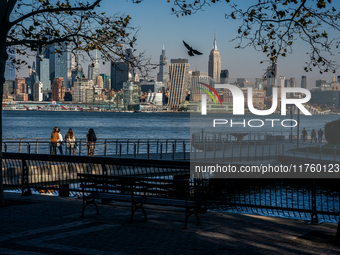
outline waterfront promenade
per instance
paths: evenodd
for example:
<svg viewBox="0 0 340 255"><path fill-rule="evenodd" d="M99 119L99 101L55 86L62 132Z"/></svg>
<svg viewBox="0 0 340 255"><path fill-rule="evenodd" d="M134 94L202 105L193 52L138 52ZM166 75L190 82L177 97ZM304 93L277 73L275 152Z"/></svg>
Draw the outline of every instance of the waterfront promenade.
<svg viewBox="0 0 340 255"><path fill-rule="evenodd" d="M73 198L42 195L34 195L27 197L22 197L16 193L4 193L8 205L0 209L0 254L20 254L31 255L54 254L122 254L267 254L340 254L340 246L336 246L332 241L335 234L337 225L332 223L325 223L318 225L308 225L303 220L298 220L211 211L200 215L202 226L196 226L194 217L189 218L189 230L183 230L184 219L182 211L163 210L149 206L147 210L148 216L148 221L142 220L142 214L136 214L134 223L128 223L130 212L128 205L116 206L114 204L100 205L100 215L96 215L94 207L89 207L86 211L86 218L80 218L82 200Z"/></svg>

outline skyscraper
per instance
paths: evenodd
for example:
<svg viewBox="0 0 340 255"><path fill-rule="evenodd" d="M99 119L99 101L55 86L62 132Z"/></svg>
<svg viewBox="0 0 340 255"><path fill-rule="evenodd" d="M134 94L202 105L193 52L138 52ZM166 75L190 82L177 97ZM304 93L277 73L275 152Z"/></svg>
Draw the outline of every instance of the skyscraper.
<svg viewBox="0 0 340 255"><path fill-rule="evenodd" d="M96 79L99 74L100 76L100 64L98 60L97 60L92 64L94 65L90 64L88 66L88 78L92 80L95 80Z"/></svg>
<svg viewBox="0 0 340 255"><path fill-rule="evenodd" d="M122 89L123 87L123 83L129 81L129 65L125 63L121 63L117 62L111 64L111 89L115 90L113 91L118 91Z"/></svg>
<svg viewBox="0 0 340 255"><path fill-rule="evenodd" d="M8 59L6 60L5 75L5 79L8 80L15 80L16 72L15 66L13 66L12 61L12 60L16 60L15 48L13 47L12 47L7 51L8 55Z"/></svg>
<svg viewBox="0 0 340 255"><path fill-rule="evenodd" d="M134 72L133 63L134 58L132 49L126 49L125 62L111 62L111 89L115 90L116 91L123 89L123 82L139 80L138 75Z"/></svg>
<svg viewBox="0 0 340 255"><path fill-rule="evenodd" d="M65 91L64 81L63 78L55 78L53 81L51 90L52 94L51 95L51 99L49 100L58 101L64 101Z"/></svg>
<svg viewBox="0 0 340 255"><path fill-rule="evenodd" d="M158 81L164 82L164 83L168 82L168 73L169 71L167 59L165 53L165 49L163 44L162 54L160 56L160 63L158 77Z"/></svg>
<svg viewBox="0 0 340 255"><path fill-rule="evenodd" d="M54 78L63 78L65 82L66 81L68 80L67 73L67 46L64 42L62 46L56 45L58 44L51 45L48 49L46 53L46 58L50 58L49 59L50 81L54 81Z"/></svg>
<svg viewBox="0 0 340 255"><path fill-rule="evenodd" d="M216 35L215 33L214 39L214 43L213 48L210 53L209 57L208 68L208 76L210 76L215 82L219 82L220 75L221 71L221 59L220 54L217 48L216 39Z"/></svg>
<svg viewBox="0 0 340 255"><path fill-rule="evenodd" d="M45 54L36 57L36 70L38 77L39 81L42 82L43 86L43 92L47 93L51 88L50 74L49 70L49 64L50 62L48 58L47 59Z"/></svg>
<svg viewBox="0 0 340 255"><path fill-rule="evenodd" d="M267 75L266 73L267 79L267 88L266 95L267 97L272 96L272 92L274 85L276 88L277 84L277 79L276 81L277 73L277 63L275 62L273 62L272 65L268 66L267 71Z"/></svg>
<svg viewBox="0 0 340 255"><path fill-rule="evenodd" d="M307 89L307 77L306 76L302 76L301 79L301 88L303 88Z"/></svg>
<svg viewBox="0 0 340 255"><path fill-rule="evenodd" d="M225 84L229 82L229 73L228 69L224 69L226 70L221 70L220 77L220 82L221 84Z"/></svg>
<svg viewBox="0 0 340 255"><path fill-rule="evenodd" d="M186 95L186 85L188 84L188 80L189 68L190 66L188 62L188 59L171 59L171 63L169 66L169 83L170 81L169 98L168 103L172 109L179 109L184 103Z"/></svg>

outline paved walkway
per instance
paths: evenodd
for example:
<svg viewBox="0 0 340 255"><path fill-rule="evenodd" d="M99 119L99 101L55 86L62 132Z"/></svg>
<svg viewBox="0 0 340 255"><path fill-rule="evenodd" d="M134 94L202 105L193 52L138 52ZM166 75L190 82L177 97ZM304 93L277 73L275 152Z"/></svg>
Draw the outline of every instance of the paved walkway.
<svg viewBox="0 0 340 255"><path fill-rule="evenodd" d="M326 223L318 225L308 225L303 221L270 217L229 213L209 212L200 215L202 226L196 226L194 217L190 218L188 230L183 230L184 222L184 214L181 210L176 211L151 207L147 208L148 217L147 221L142 220L142 214L136 214L134 223L128 223L130 212L128 205L118 206L114 204L99 205L101 215L96 215L93 205L86 209L85 218L80 218L82 199L67 198L42 195L35 195L28 197L23 197L15 193L6 193L7 206L0 208L0 254L21 254L30 255L53 254L150 254L292 254L340 254L340 246L336 246L332 241L336 231L336 224Z"/></svg>

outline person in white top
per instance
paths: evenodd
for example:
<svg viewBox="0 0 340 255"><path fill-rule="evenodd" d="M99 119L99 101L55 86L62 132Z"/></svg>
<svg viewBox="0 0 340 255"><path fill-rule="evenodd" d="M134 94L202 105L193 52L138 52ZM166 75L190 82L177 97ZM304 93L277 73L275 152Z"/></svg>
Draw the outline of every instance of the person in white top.
<svg viewBox="0 0 340 255"><path fill-rule="evenodd" d="M58 127L58 135L57 146L59 149L61 156L63 153L62 148L63 138L61 134L61 131Z"/></svg>

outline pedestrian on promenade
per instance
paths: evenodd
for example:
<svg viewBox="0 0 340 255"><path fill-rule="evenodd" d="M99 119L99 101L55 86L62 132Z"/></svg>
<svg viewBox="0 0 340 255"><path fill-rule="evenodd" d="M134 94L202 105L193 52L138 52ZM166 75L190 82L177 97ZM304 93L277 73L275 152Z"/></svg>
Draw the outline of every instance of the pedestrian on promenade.
<svg viewBox="0 0 340 255"><path fill-rule="evenodd" d="M307 134L307 132L304 127L302 131L302 138L304 143L306 140Z"/></svg>
<svg viewBox="0 0 340 255"><path fill-rule="evenodd" d="M71 149L73 149L73 155L75 155L76 150L77 146L76 139L74 134L71 128L70 128L65 136L65 139L67 151L69 151L70 156L71 154Z"/></svg>
<svg viewBox="0 0 340 255"><path fill-rule="evenodd" d="M322 140L323 132L321 128L320 129L318 132L318 139L319 143L322 143Z"/></svg>
<svg viewBox="0 0 340 255"><path fill-rule="evenodd" d="M59 149L60 154L62 155L63 153L62 148L63 138L61 134L61 130L59 128L58 131L58 138L57 143L58 141L57 146Z"/></svg>
<svg viewBox="0 0 340 255"><path fill-rule="evenodd" d="M52 132L51 132L50 149L50 154L56 154L56 148L59 135L58 132L58 128L56 127L54 127Z"/></svg>
<svg viewBox="0 0 340 255"><path fill-rule="evenodd" d="M91 128L90 128L87 135L87 145L89 152L89 156L94 156L95 143L97 139L93 129Z"/></svg>
<svg viewBox="0 0 340 255"><path fill-rule="evenodd" d="M311 144L314 140L316 144L317 141L316 134L316 133L315 129L313 129L311 133Z"/></svg>

